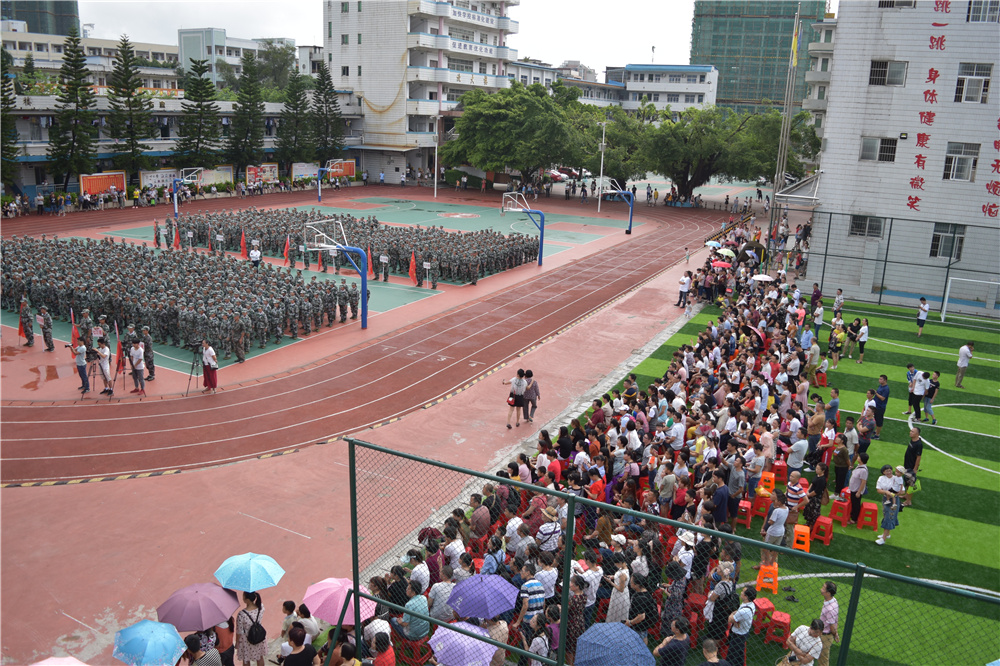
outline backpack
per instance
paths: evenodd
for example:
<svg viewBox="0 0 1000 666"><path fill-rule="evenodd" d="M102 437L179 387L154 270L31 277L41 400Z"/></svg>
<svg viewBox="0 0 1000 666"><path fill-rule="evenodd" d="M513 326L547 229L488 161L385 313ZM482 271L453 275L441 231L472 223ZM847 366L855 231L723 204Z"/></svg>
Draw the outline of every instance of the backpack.
<svg viewBox="0 0 1000 666"><path fill-rule="evenodd" d="M247 632L246 637L247 642L252 645L257 645L264 642L266 639L266 631L259 621L261 609L258 609L257 617L253 620ZM242 611L249 618L251 617L245 609Z"/></svg>
<svg viewBox="0 0 1000 666"><path fill-rule="evenodd" d="M713 619L708 628L707 632L708 636L716 640L724 636L730 614L734 612L740 605L740 600L739 593L731 582L727 581L730 588L730 592L716 600L713 615ZM721 581L719 585L724 584Z"/></svg>

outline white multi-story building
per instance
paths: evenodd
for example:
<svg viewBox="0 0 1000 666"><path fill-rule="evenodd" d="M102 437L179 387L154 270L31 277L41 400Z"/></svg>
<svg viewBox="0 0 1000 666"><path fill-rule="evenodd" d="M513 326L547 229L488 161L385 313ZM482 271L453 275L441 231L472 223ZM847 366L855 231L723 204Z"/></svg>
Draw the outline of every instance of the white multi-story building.
<svg viewBox="0 0 1000 666"><path fill-rule="evenodd" d="M323 47L318 45L300 45L297 50L298 53L297 64L298 71L304 76L308 76L317 77L319 70L319 64L324 60L323 51Z"/></svg>
<svg viewBox="0 0 1000 666"><path fill-rule="evenodd" d="M222 82L218 74L217 62L224 62L233 67L238 76L241 72L240 59L247 52L255 54L263 47L263 42L272 42L277 45L286 45L295 46L294 40L286 38L259 38L247 39L228 37L224 29L204 28L202 29L178 29L178 43L179 59L184 69L189 69L191 60L207 59L209 66L208 77L219 87Z"/></svg>
<svg viewBox="0 0 1000 666"><path fill-rule="evenodd" d="M606 79L607 83L618 82L624 84L625 96L622 105L626 110L633 111L637 110L643 98L654 105L655 109L662 110L669 106L675 117L687 109L692 107L699 108L715 104L718 79L718 70L712 65L688 65L630 64L623 67L614 67L606 69Z"/></svg>
<svg viewBox="0 0 1000 666"><path fill-rule="evenodd" d="M14 67L20 69L30 53L37 71L41 74L52 77L56 76L62 64L65 36L26 32L27 28L25 21L3 20L2 25L2 41L4 49L12 56ZM149 62L139 68L143 86L156 94L172 96L177 93L178 77L174 68L178 63L178 48L172 45L132 42L137 57ZM88 79L95 87L96 93L101 94L106 90L119 44L118 40L83 37L80 41L87 58L87 68L91 73Z"/></svg>
<svg viewBox="0 0 1000 666"><path fill-rule="evenodd" d="M841 3L837 21L816 23L822 42L808 45L815 64L807 79L812 89L803 107L813 112L821 126L823 146L807 282L821 282L826 293L840 287L848 297L910 304L923 295L933 304L942 301L949 277L1000 281L1000 142L998 132L1000 109L992 79L1000 64L997 0L957 0L929 2L882 1ZM955 282L950 297L960 299L949 306L996 313L997 289L986 285Z"/></svg>
<svg viewBox="0 0 1000 666"><path fill-rule="evenodd" d="M476 87L491 93L509 86L507 67L518 55L507 44L508 35L518 33L518 23L507 16L508 8L519 4L520 0L453 0L449 2L422 0L375 2L368 0L333 2L324 3L324 51L336 88L350 90L362 101L364 121L364 145L348 153L373 175L384 169L387 182L397 183L407 166L428 168L434 165L434 148L441 135L453 124L460 96Z"/></svg>
<svg viewBox="0 0 1000 666"><path fill-rule="evenodd" d="M511 80L518 81L523 85L527 86L538 83L548 89L556 81L559 76L558 69L544 63L533 61L518 60L510 62L507 66L507 72L508 76Z"/></svg>
<svg viewBox="0 0 1000 666"><path fill-rule="evenodd" d="M610 81L606 83L570 78L560 77L561 83L566 86L578 89L580 93L578 100L581 103L600 107L617 106L622 106L627 98L625 84L618 81Z"/></svg>

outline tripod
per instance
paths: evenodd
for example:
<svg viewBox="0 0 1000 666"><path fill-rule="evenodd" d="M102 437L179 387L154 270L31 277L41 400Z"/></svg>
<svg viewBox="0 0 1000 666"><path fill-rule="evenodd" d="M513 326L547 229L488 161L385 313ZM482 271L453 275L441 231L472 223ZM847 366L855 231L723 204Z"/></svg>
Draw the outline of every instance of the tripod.
<svg viewBox="0 0 1000 666"><path fill-rule="evenodd" d="M195 350L193 353L187 388L184 395L187 397L190 391L191 380L195 378L195 386L198 387L198 377L200 377L202 373L201 355L199 351Z"/></svg>

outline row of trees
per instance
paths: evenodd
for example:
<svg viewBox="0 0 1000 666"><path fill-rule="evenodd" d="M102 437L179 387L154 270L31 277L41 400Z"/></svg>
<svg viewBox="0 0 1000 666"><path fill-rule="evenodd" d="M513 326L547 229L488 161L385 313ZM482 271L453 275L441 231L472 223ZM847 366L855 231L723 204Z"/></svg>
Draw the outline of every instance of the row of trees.
<svg viewBox="0 0 1000 666"><path fill-rule="evenodd" d="M322 64L315 83L298 73L293 60L284 64L285 72L279 76L272 61L260 62L253 53L243 54L237 94L227 137L223 135L216 88L209 78L207 60L194 60L185 76L185 96L172 163L179 168L211 168L224 161L233 165L236 173L264 160L265 110L265 81L280 81L284 88L285 105L278 124L276 158L283 163L317 160L323 163L338 156L343 149L343 124L336 92L326 65ZM72 175L94 171L98 146L97 99L87 75L86 58L78 34L74 31L65 39L54 121L49 131L48 170L62 179L64 191ZM110 147L114 166L133 175L153 165L148 142L160 135L153 117L153 97L142 89L141 62L127 36L121 37L108 87L107 134L116 142ZM0 120L4 183L13 183L19 140L13 116L17 90L10 76L11 56L3 50L2 113ZM259 69L262 65L273 68L263 75Z"/></svg>
<svg viewBox="0 0 1000 666"><path fill-rule="evenodd" d="M527 87L515 81L509 88L490 95L481 90L472 90L461 97L463 113L456 123L456 139L445 144L440 151L445 162L468 164L487 171L517 170L525 180L533 180L541 169L560 164L582 166L597 174L601 161L600 144L605 129L604 173L621 184L645 177L650 171L671 179L680 195L690 198L694 189L708 182L714 176L750 181L762 176L774 176L782 117L778 110L757 114L741 114L719 107L686 110L675 122L669 109L661 112L644 100L637 112L630 114L618 106L602 108L578 102L579 90L554 82L551 93L538 83ZM787 171L800 177L804 172L803 160L813 158L821 147L805 111L793 117Z"/></svg>

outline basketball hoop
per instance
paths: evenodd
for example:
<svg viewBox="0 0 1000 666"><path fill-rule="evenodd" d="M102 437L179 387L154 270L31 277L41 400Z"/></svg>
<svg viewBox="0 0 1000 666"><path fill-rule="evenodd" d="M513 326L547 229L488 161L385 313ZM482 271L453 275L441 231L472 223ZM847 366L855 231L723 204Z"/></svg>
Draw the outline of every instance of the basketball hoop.
<svg viewBox="0 0 1000 666"><path fill-rule="evenodd" d="M195 168L186 168L180 170L180 180L186 184L191 184L200 183L201 175L200 175L204 168L199 167Z"/></svg>
<svg viewBox="0 0 1000 666"><path fill-rule="evenodd" d="M508 192L503 194L500 212L502 218L506 212L524 212L530 209L527 201L523 194L519 192Z"/></svg>

